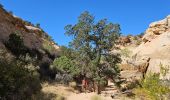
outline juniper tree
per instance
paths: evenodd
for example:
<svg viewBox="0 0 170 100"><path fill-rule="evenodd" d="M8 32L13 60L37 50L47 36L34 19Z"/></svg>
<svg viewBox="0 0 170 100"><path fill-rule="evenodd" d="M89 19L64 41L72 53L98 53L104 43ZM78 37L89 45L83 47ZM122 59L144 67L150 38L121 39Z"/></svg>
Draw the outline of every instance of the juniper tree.
<svg viewBox="0 0 170 100"><path fill-rule="evenodd" d="M69 43L71 44L70 45L75 51L79 52L79 56L77 56L77 62L79 62L82 68L82 72L86 78L87 74L98 84L98 87L101 87L100 86L104 79L106 79L111 76L113 79L113 77L118 75L117 65L116 64L121 61L120 60L119 56L111 53L110 51L113 49L116 42L116 41L120 35L120 28L119 24L116 24L110 23L105 19L99 20L96 24L94 16L90 15L87 11L83 13L78 17L78 21L77 24L73 25L67 25L65 28L66 31L65 34L73 37L73 41ZM98 88L98 93L100 93L100 89Z"/></svg>

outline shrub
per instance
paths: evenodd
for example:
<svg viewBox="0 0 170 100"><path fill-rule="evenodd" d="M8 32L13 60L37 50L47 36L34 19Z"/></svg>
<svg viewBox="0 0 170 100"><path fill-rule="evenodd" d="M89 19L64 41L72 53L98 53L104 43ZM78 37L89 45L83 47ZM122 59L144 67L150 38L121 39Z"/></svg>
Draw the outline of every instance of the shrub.
<svg viewBox="0 0 170 100"><path fill-rule="evenodd" d="M131 51L127 48L125 48L121 50L121 54L126 57L130 57Z"/></svg>
<svg viewBox="0 0 170 100"><path fill-rule="evenodd" d="M150 73L148 76L147 75L143 81L141 81L141 87L135 90L135 94L140 97L142 95L138 92L141 91L143 91L143 95L145 95L147 99L156 100L161 100L165 97L164 96L170 93L170 88L167 86L161 84L162 79L161 81L159 77L161 75L157 74L154 74Z"/></svg>
<svg viewBox="0 0 170 100"><path fill-rule="evenodd" d="M91 97L91 100L102 100L102 99L99 95L95 95Z"/></svg>
<svg viewBox="0 0 170 100"><path fill-rule="evenodd" d="M140 45L142 41L138 40L136 40L136 45Z"/></svg>
<svg viewBox="0 0 170 100"><path fill-rule="evenodd" d="M69 74L67 74L61 73L63 74L58 73L57 75L56 73L55 80L55 81L60 83L63 84L67 84L71 81L73 80L73 76Z"/></svg>
<svg viewBox="0 0 170 100"><path fill-rule="evenodd" d="M0 98L4 100L21 100L30 99L31 95L34 94L35 94L40 91L41 87L39 78L37 74L33 71L31 71L25 67L22 63L18 61L8 62L5 60L0 60Z"/></svg>
<svg viewBox="0 0 170 100"><path fill-rule="evenodd" d="M24 44L24 42L20 35L17 34L17 33L13 33L9 35L9 39L5 44L5 45L8 49L9 50L15 55L18 57L21 55L23 55L27 53L28 51Z"/></svg>
<svg viewBox="0 0 170 100"><path fill-rule="evenodd" d="M64 97L60 95L58 95L56 99L57 100L66 100L65 97Z"/></svg>
<svg viewBox="0 0 170 100"><path fill-rule="evenodd" d="M0 6L0 8L3 8L4 7L1 3Z"/></svg>
<svg viewBox="0 0 170 100"><path fill-rule="evenodd" d="M35 26L38 28L40 28L40 23L37 23Z"/></svg>
<svg viewBox="0 0 170 100"><path fill-rule="evenodd" d="M76 82L69 82L69 86L75 89L77 86Z"/></svg>
<svg viewBox="0 0 170 100"><path fill-rule="evenodd" d="M43 42L43 47L47 52L51 53L55 51L55 49L51 43L46 41Z"/></svg>
<svg viewBox="0 0 170 100"><path fill-rule="evenodd" d="M62 72L62 73L66 73L71 75L74 76L78 74L79 74L80 71L79 70L75 63L71 60L65 56L61 56L61 57L54 60L53 64L53 68L54 70L58 70Z"/></svg>
<svg viewBox="0 0 170 100"><path fill-rule="evenodd" d="M160 66L160 73L164 78L168 72L169 72L170 68L169 66L164 66L161 62L159 66Z"/></svg>

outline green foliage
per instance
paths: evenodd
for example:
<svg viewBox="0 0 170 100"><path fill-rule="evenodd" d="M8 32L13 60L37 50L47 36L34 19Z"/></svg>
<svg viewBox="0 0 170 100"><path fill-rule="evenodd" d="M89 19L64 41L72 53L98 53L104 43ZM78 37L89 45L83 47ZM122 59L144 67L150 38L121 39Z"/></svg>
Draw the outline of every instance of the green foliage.
<svg viewBox="0 0 170 100"><path fill-rule="evenodd" d="M91 100L102 100L102 99L99 95L95 95L91 97Z"/></svg>
<svg viewBox="0 0 170 100"><path fill-rule="evenodd" d="M40 23L37 23L35 26L38 28L40 28Z"/></svg>
<svg viewBox="0 0 170 100"><path fill-rule="evenodd" d="M37 73L32 70L29 70L27 66L21 62L15 60L11 62L7 62L7 60L2 60L1 58L0 63L0 98L6 100L16 100L31 99L29 98L33 95L31 94L35 94L40 91L41 88L40 81Z"/></svg>
<svg viewBox="0 0 170 100"><path fill-rule="evenodd" d="M0 6L0 8L3 8L4 7L1 3Z"/></svg>
<svg viewBox="0 0 170 100"><path fill-rule="evenodd" d="M13 12L11 11L9 11L9 14L13 15Z"/></svg>
<svg viewBox="0 0 170 100"><path fill-rule="evenodd" d="M43 43L43 47L46 51L50 53L55 52L55 49L51 43L47 41L44 41Z"/></svg>
<svg viewBox="0 0 170 100"><path fill-rule="evenodd" d="M136 45L140 45L142 41L138 40L136 41Z"/></svg>
<svg viewBox="0 0 170 100"><path fill-rule="evenodd" d="M67 73L73 76L75 76L79 74L80 73L79 69L72 60L68 58L65 56L61 56L60 58L56 58L53 63L53 68L54 70L58 70L62 72L63 73Z"/></svg>
<svg viewBox="0 0 170 100"><path fill-rule="evenodd" d="M126 57L130 57L131 51L127 48L123 48L125 49L121 49L121 54Z"/></svg>
<svg viewBox="0 0 170 100"><path fill-rule="evenodd" d="M69 86L75 89L76 89L77 85L77 83L73 81L74 82L69 82Z"/></svg>
<svg viewBox="0 0 170 100"><path fill-rule="evenodd" d="M20 35L17 33L13 33L9 35L9 39L5 44L5 45L12 53L18 57L21 55L23 55L27 53L28 51L29 50L25 47L24 42Z"/></svg>
<svg viewBox="0 0 170 100"><path fill-rule="evenodd" d="M79 55L76 53L77 52L72 49L64 46L61 46L60 49L61 52L60 53L61 56L65 56L70 59L73 60Z"/></svg>
<svg viewBox="0 0 170 100"><path fill-rule="evenodd" d="M149 75L145 77L145 78L141 83L141 88L138 88L137 91L141 91L140 90L144 92L142 93L146 95L146 98L153 100L163 100L165 95L169 93L170 93L170 88L167 86L161 84L161 80L162 81L161 79L160 81L159 74L154 74L150 73ZM138 92L134 93L138 96L138 95L142 95L138 93Z"/></svg>
<svg viewBox="0 0 170 100"><path fill-rule="evenodd" d="M164 78L168 72L169 72L170 68L169 66L164 66L161 62L160 65L160 74L163 75Z"/></svg>
<svg viewBox="0 0 170 100"><path fill-rule="evenodd" d="M143 37L145 33L146 32L143 32L138 35L138 36Z"/></svg>
<svg viewBox="0 0 170 100"><path fill-rule="evenodd" d="M94 80L99 82L96 83L101 83L101 80L105 79L107 76L102 72L107 72L106 70L112 69L112 73L117 73L115 69L117 63L120 62L119 56L112 54L109 53L114 46L116 42L116 41L120 35L120 26L119 24L107 23L109 22L105 19L99 20L96 24L94 21L94 16L90 15L87 11L83 13L78 17L78 23L74 25L67 25L65 28L66 32L65 34L69 36L73 36L74 37L72 43L71 41L70 46L77 52L78 52L75 59L79 64L81 68L82 75L86 76L85 77L89 76ZM101 60L102 56L106 58L105 63L102 63ZM119 74L113 74L112 77L116 76ZM105 67L102 66L104 65Z"/></svg>

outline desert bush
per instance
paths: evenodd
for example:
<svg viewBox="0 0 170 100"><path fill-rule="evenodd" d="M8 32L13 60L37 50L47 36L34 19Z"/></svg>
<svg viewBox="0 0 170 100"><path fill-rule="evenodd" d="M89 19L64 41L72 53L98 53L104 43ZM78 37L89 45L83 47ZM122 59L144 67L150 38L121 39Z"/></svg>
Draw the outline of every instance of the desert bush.
<svg viewBox="0 0 170 100"><path fill-rule="evenodd" d="M99 95L95 95L91 97L91 100L102 100L102 99Z"/></svg>
<svg viewBox="0 0 170 100"><path fill-rule="evenodd" d="M167 64L166 66L161 63L160 63L159 67L160 65L160 73L164 78L168 72L169 72L170 68Z"/></svg>
<svg viewBox="0 0 170 100"><path fill-rule="evenodd" d="M136 40L136 45L140 45L142 41L138 40Z"/></svg>
<svg viewBox="0 0 170 100"><path fill-rule="evenodd" d="M28 51L29 50L25 47L24 42L20 35L16 33L13 33L9 35L9 39L5 44L5 45L8 49L9 50L15 55L18 57L21 55L23 55L27 53Z"/></svg>
<svg viewBox="0 0 170 100"><path fill-rule="evenodd" d="M1 3L0 6L0 8L3 8L4 7Z"/></svg>
<svg viewBox="0 0 170 100"><path fill-rule="evenodd" d="M75 63L70 59L65 56L61 56L60 58L56 58L53 63L53 68L54 70L58 70L64 73L70 74L70 75L74 76L78 74L79 74L80 71L79 70Z"/></svg>
<svg viewBox="0 0 170 100"><path fill-rule="evenodd" d="M125 48L121 50L121 54L126 57L130 57L131 51L127 48Z"/></svg>
<svg viewBox="0 0 170 100"><path fill-rule="evenodd" d="M47 52L51 53L55 51L55 49L50 42L44 41L43 43L43 47Z"/></svg>
<svg viewBox="0 0 170 100"><path fill-rule="evenodd" d="M65 97L64 97L60 95L58 96L57 96L56 100L66 100Z"/></svg>
<svg viewBox="0 0 170 100"><path fill-rule="evenodd" d="M39 78L37 74L33 71L31 71L24 66L26 65L24 65L19 61L8 62L5 60L0 60L0 99L7 100L21 100L30 99L31 95L34 94L35 94L40 91L41 87Z"/></svg>
<svg viewBox="0 0 170 100"><path fill-rule="evenodd" d="M75 82L69 82L69 86L75 89L77 87L77 83Z"/></svg>
<svg viewBox="0 0 170 100"><path fill-rule="evenodd" d="M170 93L170 88L167 86L161 84L161 81L159 76L160 76L159 74L155 74L149 73L151 74L147 75L143 81L141 81L141 87L137 88L134 93L139 97L144 96L142 97L143 99L145 95L145 99L152 100L164 100L165 96L166 95ZM141 93L140 91L142 91L142 95Z"/></svg>
<svg viewBox="0 0 170 100"><path fill-rule="evenodd" d="M57 75L56 73L55 80L57 82L63 84L69 84L69 82L73 81L73 76L69 75L71 74L58 73Z"/></svg>

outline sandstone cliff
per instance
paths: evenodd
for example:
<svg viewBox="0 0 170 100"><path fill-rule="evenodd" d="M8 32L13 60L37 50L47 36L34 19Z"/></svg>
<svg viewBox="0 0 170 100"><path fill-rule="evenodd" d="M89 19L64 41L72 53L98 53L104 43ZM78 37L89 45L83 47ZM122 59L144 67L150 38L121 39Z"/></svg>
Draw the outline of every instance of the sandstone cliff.
<svg viewBox="0 0 170 100"><path fill-rule="evenodd" d="M142 39L143 40L141 44L135 49L133 51L133 62L139 62L142 58L146 58L148 59L143 62L149 64L145 66L146 68L147 73L151 72L154 73L161 73L161 70L166 69L167 69L167 75L165 77L166 79L170 79L170 71L168 70L170 65L170 16L167 16L166 18L160 21L154 22L150 24L148 29L147 29L145 34ZM138 64L139 65L142 63Z"/></svg>
<svg viewBox="0 0 170 100"><path fill-rule="evenodd" d="M30 49L35 49L42 53L44 52L45 53L43 45L46 41L50 46L54 47L54 49L58 50L59 45L58 47L52 40L48 39L51 37L40 28L35 26L29 22L25 21L20 18L15 16L7 11L1 7L0 8L0 45L1 49L4 48L5 48L4 43L5 42L8 40L10 34L16 32L20 34L24 41L24 45ZM50 52L48 52L52 54L53 53L55 54L55 52Z"/></svg>
<svg viewBox="0 0 170 100"><path fill-rule="evenodd" d="M11 13L7 12L1 5L0 10L0 54L1 52L2 51L8 53L10 58L13 59L13 58L17 58L17 55L16 55L8 48L6 44L9 40L10 33L11 34L19 34L19 35L23 40L24 47L28 48L25 51L30 54L30 55L35 57L36 59L37 66L39 66L39 72L44 75L45 73L45 75L49 74L48 72L50 63L53 62L54 59L57 55L58 57L59 46L54 43L54 42L46 32L45 32L39 27L32 24L30 23L32 22L25 21L20 18L15 16ZM19 54L21 52L17 51L15 51ZM14 48L13 48L13 50L17 50ZM13 45L12 43L9 45ZM16 46L12 46L14 47Z"/></svg>
<svg viewBox="0 0 170 100"><path fill-rule="evenodd" d="M144 75L150 73L160 73L162 79L170 79L170 16L168 16L164 19L156 22L151 23L145 33L142 39L142 41L140 45L131 49L131 53L132 52L130 56L126 61L127 62L122 62L121 67L123 67L123 71L121 72L125 73L129 71L132 70L132 72L135 70L137 72L139 72ZM130 73L133 74L131 77L136 77L136 75L140 77L142 76L136 74L136 73ZM165 74L163 75L164 72L166 72L166 76ZM123 75L126 76L125 74Z"/></svg>

